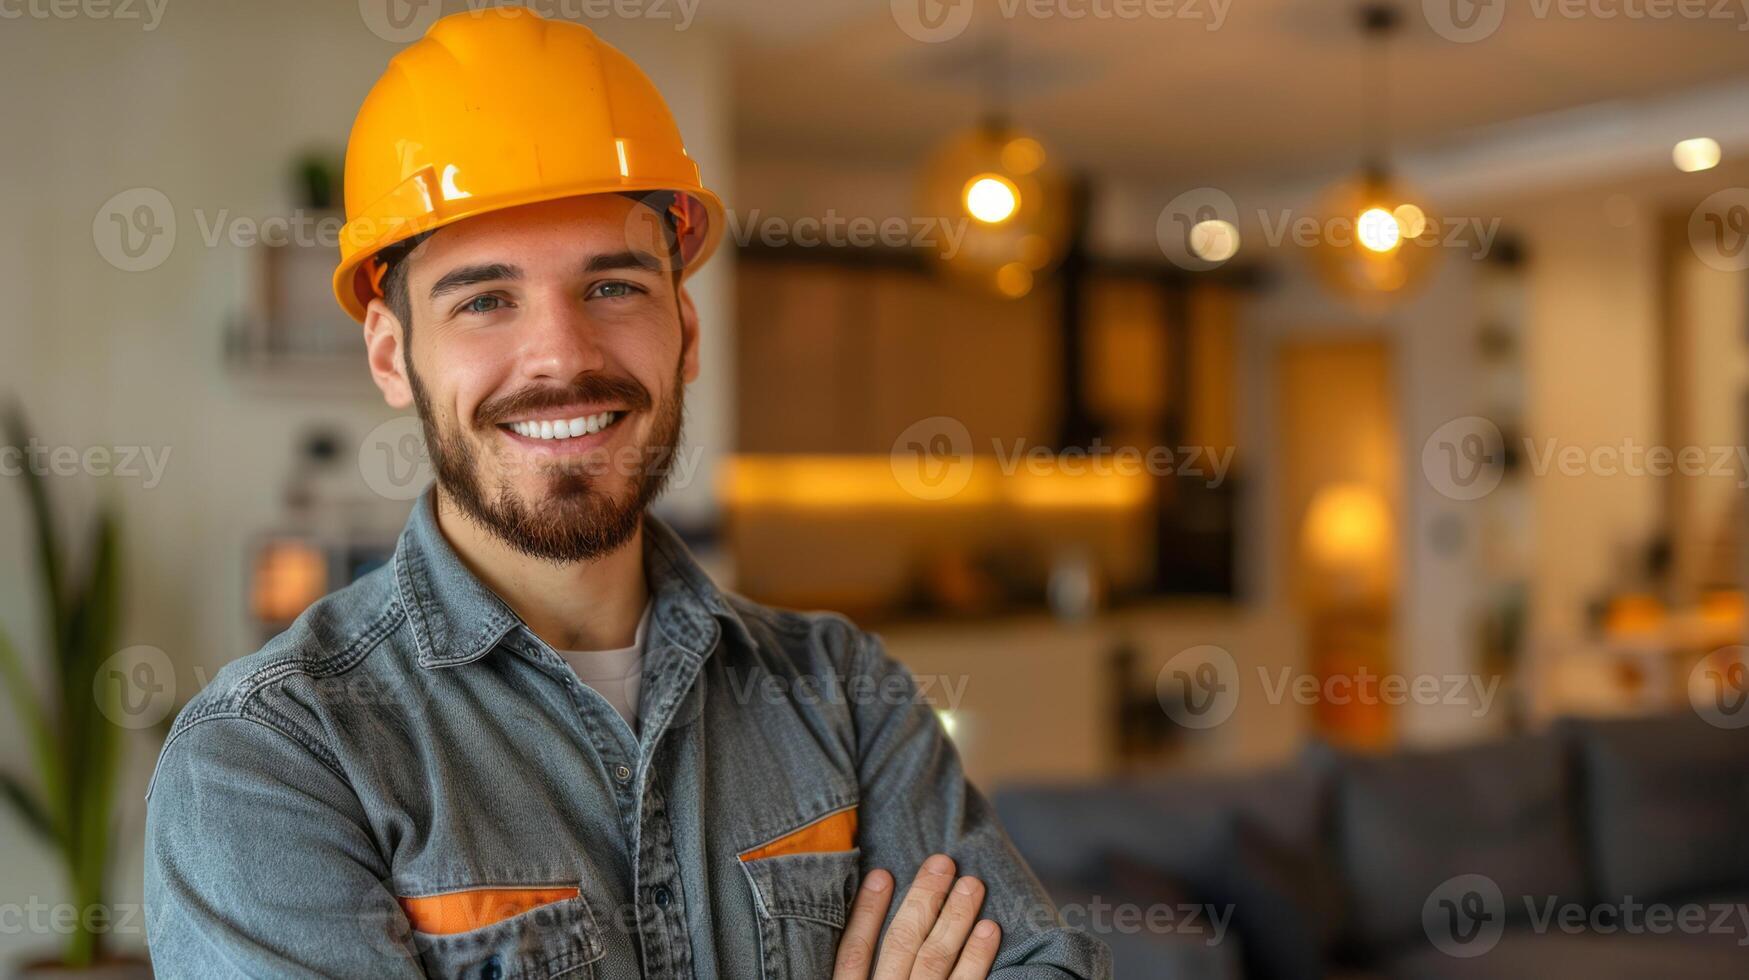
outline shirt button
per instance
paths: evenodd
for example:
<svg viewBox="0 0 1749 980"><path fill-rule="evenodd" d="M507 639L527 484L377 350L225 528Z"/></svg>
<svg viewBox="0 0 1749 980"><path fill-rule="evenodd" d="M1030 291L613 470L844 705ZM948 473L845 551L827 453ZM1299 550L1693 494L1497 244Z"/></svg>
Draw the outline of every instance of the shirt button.
<svg viewBox="0 0 1749 980"><path fill-rule="evenodd" d="M499 957L495 955L485 961L481 968L480 973L481 980L501 980L503 972Z"/></svg>
<svg viewBox="0 0 1749 980"><path fill-rule="evenodd" d="M615 775L618 780L622 782L630 781L633 773L630 767L624 764L616 765L615 771Z"/></svg>
<svg viewBox="0 0 1749 980"><path fill-rule="evenodd" d="M653 899L656 905L660 908L666 908L670 903L671 899L671 895L668 889L664 886L657 886L653 892Z"/></svg>

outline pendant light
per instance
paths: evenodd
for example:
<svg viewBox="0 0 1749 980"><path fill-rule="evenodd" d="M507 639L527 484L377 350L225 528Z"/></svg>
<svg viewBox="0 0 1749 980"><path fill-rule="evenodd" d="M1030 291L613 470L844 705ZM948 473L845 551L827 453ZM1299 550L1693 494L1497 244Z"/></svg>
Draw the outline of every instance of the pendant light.
<svg viewBox="0 0 1749 980"><path fill-rule="evenodd" d="M984 120L938 146L920 174L919 202L922 214L951 224L956 234L963 228L957 247L949 245L954 236L947 235L932 254L940 268L952 277L1014 300L1031 293L1037 276L1060 259L1069 232L1064 181L1052 167L1041 142L1013 124L1009 111L1007 49L1004 35L986 52L987 110Z"/></svg>
<svg viewBox="0 0 1749 980"><path fill-rule="evenodd" d="M1357 175L1327 190L1320 203L1322 233L1313 252L1321 278L1339 294L1366 302L1399 297L1423 282L1437 254L1438 237L1432 216L1394 176L1389 165L1389 41L1400 26L1400 10L1392 4L1369 4L1360 9L1360 27L1367 44L1363 102L1364 108L1363 163Z"/></svg>

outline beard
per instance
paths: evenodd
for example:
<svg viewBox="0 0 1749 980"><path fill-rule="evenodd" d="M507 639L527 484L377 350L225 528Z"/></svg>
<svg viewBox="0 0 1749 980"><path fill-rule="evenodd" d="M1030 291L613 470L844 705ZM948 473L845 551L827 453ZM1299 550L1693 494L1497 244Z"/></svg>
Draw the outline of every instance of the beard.
<svg viewBox="0 0 1749 980"><path fill-rule="evenodd" d="M640 528L643 512L664 490L681 440L684 411L684 376L677 364L671 396L655 407L654 423L648 443L638 447L626 473L630 486L619 496L604 486L616 462L634 455L624 448L539 465L546 492L535 500L524 500L513 484L514 469L490 486L477 451L458 421L445 425L433 409L427 392L409 363L409 380L438 485L470 519L520 553L557 564L592 561L612 553L630 541ZM586 402L615 401L627 404L632 411L651 409L654 400L643 386L631 378L588 375L569 386L527 389L484 403L476 414L476 428L485 433L496 429L496 423L532 409ZM528 465L518 459L511 466Z"/></svg>

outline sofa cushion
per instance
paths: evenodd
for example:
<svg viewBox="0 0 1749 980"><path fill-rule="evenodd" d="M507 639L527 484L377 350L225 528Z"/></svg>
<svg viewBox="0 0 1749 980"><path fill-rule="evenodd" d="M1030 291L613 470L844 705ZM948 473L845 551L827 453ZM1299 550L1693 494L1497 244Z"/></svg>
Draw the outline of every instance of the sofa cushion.
<svg viewBox="0 0 1749 980"><path fill-rule="evenodd" d="M1246 980L1240 945L1228 918L1214 924L1205 914L1187 915L1184 909L1197 903L1182 883L1152 868L1114 854L1103 861L1103 872L1091 879L1042 879L1066 924L1087 930L1105 943L1112 956L1113 976L1140 979L1195 978L1199 980Z"/></svg>
<svg viewBox="0 0 1749 980"><path fill-rule="evenodd" d="M1480 874L1497 886L1503 898L1507 922L1527 916L1526 900L1582 901L1587 894L1582 845L1573 817L1572 768L1563 740L1541 734L1447 751L1402 753L1379 757L1343 755L1337 765L1335 797L1337 848L1350 903L1350 937L1363 960L1380 956L1403 944L1426 943L1422 911L1434 892L1460 876Z"/></svg>
<svg viewBox="0 0 1749 980"><path fill-rule="evenodd" d="M1189 886L1195 901L1234 907L1232 928L1240 937L1252 977L1316 976L1294 971L1317 965L1340 931L1343 906L1327 844L1330 755L1311 749L1293 766L1223 777L1193 775L1130 780L1087 786L1011 789L996 795L996 807L1014 843L1041 876L1110 880L1114 860L1130 868L1130 887L1148 873ZM1295 913L1293 921L1276 917Z"/></svg>
<svg viewBox="0 0 1749 980"><path fill-rule="evenodd" d="M1596 887L1602 901L1620 901L1627 897L1651 901L1685 897L1720 888L1749 887L1749 740L1749 730L1722 730L1689 713L1649 719L1565 722L1582 758L1583 804Z"/></svg>
<svg viewBox="0 0 1749 980"><path fill-rule="evenodd" d="M1488 949L1473 956L1453 956L1425 942L1419 947L1404 948L1377 972L1394 980L1500 980L1581 977L1587 980L1644 980L1648 978L1680 977L1684 980L1729 980L1749 975L1749 958L1743 949L1676 936L1547 932L1508 928Z"/></svg>
<svg viewBox="0 0 1749 980"><path fill-rule="evenodd" d="M1213 909L1209 916L1226 916L1243 955L1247 980L1320 980L1326 972L1326 954L1336 937L1337 919L1324 913L1338 905L1333 870L1320 851L1310 851L1280 843L1242 814L1232 814L1208 827L1202 866L1183 872L1195 898Z"/></svg>
<svg viewBox="0 0 1749 980"><path fill-rule="evenodd" d="M1169 868L1197 860L1195 846L1180 834L1162 833L1162 820L1173 826L1205 826L1227 814L1242 814L1264 835L1287 846L1307 847L1321 836L1326 818L1329 764L1321 754L1309 753L1294 765L1231 775L1176 774L1132 778L1099 783L1008 788L995 794L994 806L1011 839L1040 876L1089 877L1099 872L1108 854L1123 853L1146 859L1158 867Z"/></svg>

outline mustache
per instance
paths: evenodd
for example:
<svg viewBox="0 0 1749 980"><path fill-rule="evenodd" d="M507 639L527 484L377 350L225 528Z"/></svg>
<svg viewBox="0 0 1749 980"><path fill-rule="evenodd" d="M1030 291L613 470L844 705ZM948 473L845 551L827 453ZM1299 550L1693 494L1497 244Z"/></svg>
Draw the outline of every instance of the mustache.
<svg viewBox="0 0 1749 980"><path fill-rule="evenodd" d="M582 402L617 402L625 404L630 410L646 410L653 404L653 398L643 385L630 377L612 375L587 374L568 385L556 386L546 385L527 388L488 400L475 413L476 424L483 427L496 425L530 411L566 406Z"/></svg>

